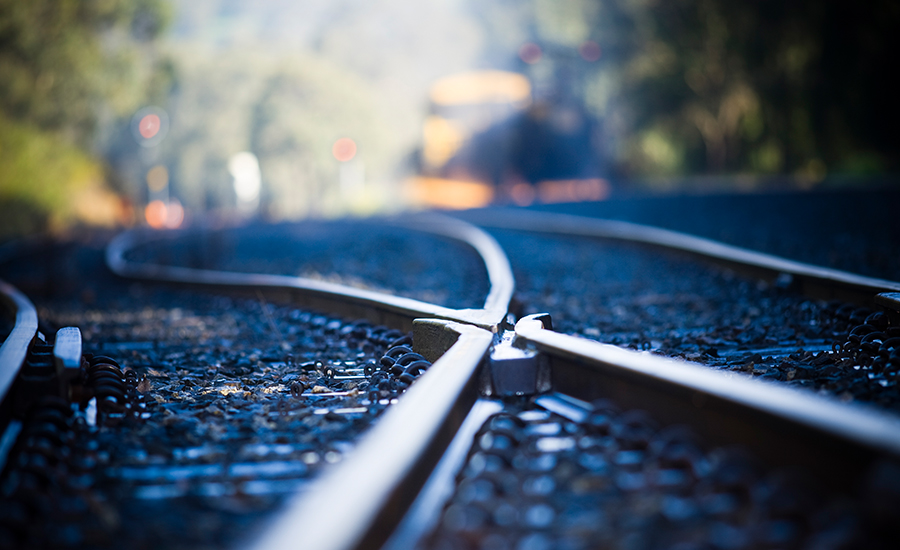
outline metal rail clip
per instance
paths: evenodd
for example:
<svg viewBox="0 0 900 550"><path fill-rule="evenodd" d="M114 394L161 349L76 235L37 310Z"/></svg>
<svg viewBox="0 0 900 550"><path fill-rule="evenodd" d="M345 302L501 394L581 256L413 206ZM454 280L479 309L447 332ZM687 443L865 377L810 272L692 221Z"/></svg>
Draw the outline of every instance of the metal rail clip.
<svg viewBox="0 0 900 550"><path fill-rule="evenodd" d="M528 396L549 391L551 386L549 358L516 338L515 330L501 330L497 335L488 360L488 369L490 376L490 385L484 393L497 396ZM545 329L552 330L552 322L549 313L529 315L521 320L540 321Z"/></svg>

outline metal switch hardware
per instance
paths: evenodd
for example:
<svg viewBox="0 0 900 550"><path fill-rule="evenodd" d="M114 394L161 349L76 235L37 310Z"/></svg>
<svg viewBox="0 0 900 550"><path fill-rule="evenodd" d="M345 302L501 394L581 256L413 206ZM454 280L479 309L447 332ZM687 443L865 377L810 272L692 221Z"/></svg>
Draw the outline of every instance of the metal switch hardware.
<svg viewBox="0 0 900 550"><path fill-rule="evenodd" d="M53 347L53 358L59 384L61 397L69 398L69 388L72 381L79 377L82 360L82 337L79 327L64 327L57 331Z"/></svg>
<svg viewBox="0 0 900 550"><path fill-rule="evenodd" d="M548 358L534 349L526 346L520 341L517 342L515 331L509 330L498 335L498 339L492 348L488 361L491 381L491 394L499 396L530 395L550 391L550 371ZM536 314L524 318L540 321L546 330L551 326L550 314Z"/></svg>

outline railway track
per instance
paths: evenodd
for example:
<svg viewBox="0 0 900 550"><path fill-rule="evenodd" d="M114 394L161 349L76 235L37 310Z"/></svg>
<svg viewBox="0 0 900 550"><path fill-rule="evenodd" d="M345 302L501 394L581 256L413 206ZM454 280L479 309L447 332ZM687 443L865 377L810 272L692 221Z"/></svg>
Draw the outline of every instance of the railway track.
<svg viewBox="0 0 900 550"><path fill-rule="evenodd" d="M475 222L496 227L494 237L464 222L436 216L411 218L391 226L478 253L489 286L482 306L455 308L416 299L422 291L392 288L388 277L367 288L283 274L215 271L201 244L182 245L190 236L125 233L106 248L106 263L121 278L171 285L164 292L131 285L129 299L167 305L129 315L56 315L55 323L93 319L90 337L103 345L67 373L68 389L41 406L52 409L79 394L56 428L72 435L50 437L28 423L59 413L12 411L4 440L12 458L4 471L5 494L19 514L4 520L2 536L20 546L36 540L56 546L110 546L109 533L134 533L125 546L307 548L723 548L892 547L899 489L900 421L892 414L894 297L899 285L773 259L650 228L545 215L528 221L493 215ZM645 267L641 260L629 260L626 242L670 250L715 262L712 279L744 288L742 299L767 298L756 310L801 311L826 332L793 331L790 342L704 336L671 324L684 312L659 290L639 304L665 320L652 331L600 325L575 305L596 299L584 285L557 291L540 278L555 264L572 273L602 264L583 252L611 245L613 257L629 277ZM814 372L828 368L861 372L866 385L885 390L871 398L824 386ZM23 362L21 348L38 332L35 321L13 331L4 343L2 372L9 381ZM20 524L45 509L56 510L66 528L52 538ZM66 358L83 344L70 328L54 334ZM30 457L52 442L51 467ZM152 262L160 250L171 250L170 266ZM60 467L80 483L61 483ZM121 386L110 399L109 378ZM628 304L611 304L612 318ZM226 312L226 337L217 327ZM520 285L513 301L513 269ZM622 288L600 287L609 294L622 294ZM558 251L550 261L537 252Z"/></svg>

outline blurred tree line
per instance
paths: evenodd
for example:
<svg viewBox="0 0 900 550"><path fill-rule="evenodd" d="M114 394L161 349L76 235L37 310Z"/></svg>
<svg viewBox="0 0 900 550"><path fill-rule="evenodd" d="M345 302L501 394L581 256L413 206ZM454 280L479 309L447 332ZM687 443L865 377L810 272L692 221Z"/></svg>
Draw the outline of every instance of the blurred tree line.
<svg viewBox="0 0 900 550"><path fill-rule="evenodd" d="M432 3L409 0L307 0L298 3L279 0L173 0L178 14L163 47L176 66L176 80L166 105L172 125L168 135L155 151L138 159L129 148L110 148L109 157L131 181L139 199L143 176L152 165L165 165L170 176L170 191L191 211L228 211L236 206L233 179L227 169L230 156L247 150L258 157L262 176L260 214L273 219L369 212L379 208L400 208L403 204L398 195L409 157L421 138L423 113L430 84L444 74L466 69L474 63L480 47L476 24L465 10L465 0ZM339 138L351 138L358 147L350 167L335 160L331 149ZM352 168L358 180L352 186L340 185L342 169Z"/></svg>
<svg viewBox="0 0 900 550"><path fill-rule="evenodd" d="M76 220L98 223L118 223L126 212L107 184L111 178L97 148L98 139L122 118L130 117L136 107L149 99L164 97L168 87L166 60L157 56L152 44L170 17L163 0L0 0L0 237L61 226Z"/></svg>
<svg viewBox="0 0 900 550"><path fill-rule="evenodd" d="M262 175L261 214L275 219L371 210L380 206L402 207L398 189L411 150L417 145L428 87L438 76L470 67L479 49L476 24L463 11L464 0L429 4L407 0L304 0L91 0L87 2L39 1L28 5L0 0L0 110L4 139L17 147L0 145L0 164L24 166L1 181L0 197L6 209L34 222L22 232L39 227L49 211L58 222L104 211L113 218L116 196L100 197L103 179L140 215L149 200L178 200L190 215L204 211L233 211L237 201L227 161L238 152L249 151L257 155ZM152 103L167 113L168 133L154 146L138 146L129 122L137 109ZM340 164L331 151L339 138L353 138L358 148L350 167ZM152 169L167 176L159 190L151 190L148 177ZM29 57L19 57L20 41L30 44ZM54 95L34 90L53 81ZM45 116L53 108L61 109L56 117ZM46 69L53 64L64 65L67 70Z"/></svg>
<svg viewBox="0 0 900 550"><path fill-rule="evenodd" d="M129 179L128 187L137 202L143 201L144 176L152 166L164 166L168 169L170 194L192 211L228 211L235 208L236 198L228 163L232 155L248 150L258 157L263 179L260 201L263 216L279 219L341 211L337 191L338 163L332 155L332 144L341 137L353 137L366 161L365 169L370 173L384 169L385 149L396 148L396 136L392 134L389 119L381 115L371 93L371 83L331 61L310 53L275 51L249 45L223 45L210 50L194 42L171 42L166 50L176 65L176 80L166 105L172 125L167 137L159 146L135 156L134 145L127 140L128 128L119 128L123 138L110 144L109 159Z"/></svg>
<svg viewBox="0 0 900 550"><path fill-rule="evenodd" d="M546 55L535 65L518 64L537 81L555 79L556 93L561 89L576 94L601 123L593 149L607 161L609 174L617 179L710 174L787 174L802 182L817 182L827 174L862 175L897 171L898 104L886 80L896 65L891 44L900 19L900 4L891 0L844 2L833 0L572 0L534 0L525 4L501 0L471 3L487 30L493 51L506 51L529 39L541 47ZM597 62L587 63L578 58L578 47L588 41L596 42L602 53Z"/></svg>
<svg viewBox="0 0 900 550"><path fill-rule="evenodd" d="M120 195L139 205L148 199L146 173L155 166L167 167L169 192L189 209L227 209L235 200L227 165L230 156L249 149L259 158L263 182L262 206L274 217L345 211L339 202L349 197L338 184L341 167L330 151L337 138L352 137L359 148L356 160L367 185L349 194L351 199L372 199L366 193L381 189L380 204L399 205L398 185L420 140L430 84L442 76L475 68L504 68L527 73L541 102L576 105L595 119L590 149L613 180L646 179L669 182L690 175L786 176L811 184L829 175L897 172L897 103L886 80L894 66L890 41L900 19L900 4L887 0L865 2L745 0L365 0L0 0L0 238L15 226L21 233L78 219L107 223L124 218ZM137 108L156 103L169 113L170 132L157 147L140 148L132 137L128 123ZM518 54L526 42L538 44L544 56L531 64ZM597 55L583 55L587 42L598 47Z"/></svg>

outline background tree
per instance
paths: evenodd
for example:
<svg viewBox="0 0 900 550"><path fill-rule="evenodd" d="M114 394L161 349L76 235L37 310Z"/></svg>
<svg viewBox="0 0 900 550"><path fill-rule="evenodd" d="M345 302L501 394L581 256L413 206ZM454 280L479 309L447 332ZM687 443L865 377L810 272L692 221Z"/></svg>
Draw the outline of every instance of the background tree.
<svg viewBox="0 0 900 550"><path fill-rule="evenodd" d="M152 43L167 22L168 13L162 0L113 0L93 1L61 0L0 1L0 177L0 235L60 225L78 219L111 223L120 213L113 195L106 190L106 168L94 150L98 137L117 117L128 117L141 102L163 96L167 90L163 59L156 57Z"/></svg>
<svg viewBox="0 0 900 550"><path fill-rule="evenodd" d="M741 174L749 175L784 174L812 183L829 174L864 175L898 170L898 105L885 81L895 63L891 43L900 19L900 4L886 0L858 3L804 0L783 3L773 0L571 0L549 7L547 0L534 0L524 17L520 5L507 10L532 30L530 37L550 53L563 46L572 50L588 39L600 44L602 56L596 63L579 68L583 100L604 123L604 137L598 141L597 153L608 158L618 179L666 176ZM527 69L535 74L559 72L560 59L552 55Z"/></svg>

